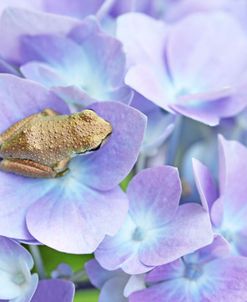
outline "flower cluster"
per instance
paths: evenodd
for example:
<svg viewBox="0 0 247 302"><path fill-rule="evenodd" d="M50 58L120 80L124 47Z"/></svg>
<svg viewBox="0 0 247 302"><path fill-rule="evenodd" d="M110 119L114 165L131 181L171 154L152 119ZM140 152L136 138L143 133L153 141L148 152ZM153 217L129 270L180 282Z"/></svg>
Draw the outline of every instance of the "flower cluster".
<svg viewBox="0 0 247 302"><path fill-rule="evenodd" d="M1 0L0 5L0 274L0 301L21 302L72 302L76 293L86 284L100 289L99 302L247 302L247 296L247 160L247 2L230 0L85 0ZM92 258L78 274L67 263L61 263L49 276L45 274L39 245L70 254L91 254ZM78 278L86 273L86 281Z"/></svg>

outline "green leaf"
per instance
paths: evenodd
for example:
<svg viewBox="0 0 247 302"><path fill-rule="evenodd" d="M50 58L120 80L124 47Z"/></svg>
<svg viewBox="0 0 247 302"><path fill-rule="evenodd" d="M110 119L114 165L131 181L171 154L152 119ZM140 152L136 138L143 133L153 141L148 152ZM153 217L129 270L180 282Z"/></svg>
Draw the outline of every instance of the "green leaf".
<svg viewBox="0 0 247 302"><path fill-rule="evenodd" d="M133 169L121 183L120 185L123 191L126 191L127 188L129 183L133 177L134 175Z"/></svg>
<svg viewBox="0 0 247 302"><path fill-rule="evenodd" d="M99 291L95 290L89 290L85 291L79 291L77 292L75 297L74 302L97 302L98 300L99 295Z"/></svg>
<svg viewBox="0 0 247 302"><path fill-rule="evenodd" d="M61 263L65 263L71 266L74 272L82 269L85 263L93 257L92 255L76 255L59 252L45 246L40 246L40 250L45 268L48 277L49 277L52 271Z"/></svg>

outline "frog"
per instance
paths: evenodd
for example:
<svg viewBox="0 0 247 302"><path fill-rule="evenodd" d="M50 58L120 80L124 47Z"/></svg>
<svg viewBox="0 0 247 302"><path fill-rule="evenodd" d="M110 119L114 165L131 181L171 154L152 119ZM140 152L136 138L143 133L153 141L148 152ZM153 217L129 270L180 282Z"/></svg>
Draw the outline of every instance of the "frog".
<svg viewBox="0 0 247 302"><path fill-rule="evenodd" d="M66 115L62 115L50 108L46 108L41 111L28 116L12 125L0 135L0 170L2 171L33 178L56 178L65 175L69 170L69 163L73 157L91 152L95 152L105 144L112 132L112 124L99 116L95 111L88 109L78 112Z"/></svg>

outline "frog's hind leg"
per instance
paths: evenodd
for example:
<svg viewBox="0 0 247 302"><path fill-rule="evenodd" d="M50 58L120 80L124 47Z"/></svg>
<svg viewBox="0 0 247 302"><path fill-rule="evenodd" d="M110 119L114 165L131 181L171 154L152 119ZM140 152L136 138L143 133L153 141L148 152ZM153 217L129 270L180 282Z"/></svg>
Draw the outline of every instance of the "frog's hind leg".
<svg viewBox="0 0 247 302"><path fill-rule="evenodd" d="M9 127L6 131L1 134L0 135L0 147L3 142L7 140L14 135L15 135L16 132L23 127L29 122L34 121L34 120L43 116L53 116L58 115L58 113L51 109L47 108L41 112L34 114L31 115L17 122L13 125Z"/></svg>
<svg viewBox="0 0 247 302"><path fill-rule="evenodd" d="M53 178L57 176L57 172L50 167L34 162L30 160L22 159L4 159L0 161L0 170L28 177L37 178Z"/></svg>

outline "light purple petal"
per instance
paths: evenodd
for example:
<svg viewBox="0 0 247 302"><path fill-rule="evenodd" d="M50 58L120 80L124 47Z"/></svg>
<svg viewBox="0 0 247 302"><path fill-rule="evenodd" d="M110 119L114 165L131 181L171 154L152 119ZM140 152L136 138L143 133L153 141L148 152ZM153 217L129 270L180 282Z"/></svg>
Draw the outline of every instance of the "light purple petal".
<svg viewBox="0 0 247 302"><path fill-rule="evenodd" d="M40 85L34 82L27 80L22 79L11 75L3 74L0 77L0 102L1 106L0 117L0 133L4 131L14 123L30 115L41 111L47 108L51 108L60 113L68 113L68 107L64 102L60 100L53 94Z"/></svg>
<svg viewBox="0 0 247 302"><path fill-rule="evenodd" d="M139 253L141 261L146 265L154 266L168 263L196 250L212 242L213 236L211 225L208 213L200 206L196 204L190 203L179 206L178 211L172 221L156 231L154 242L147 242L147 244L142 247Z"/></svg>
<svg viewBox="0 0 247 302"><path fill-rule="evenodd" d="M21 64L25 63L23 60L23 53L21 47L21 37L27 35L31 35L46 34L49 30L49 34L53 34L64 35L68 34L72 28L80 24L78 20L67 17L44 13L25 10L18 8L10 8L5 10L1 18L0 25L0 32L1 48L0 53L3 58L17 64ZM28 53L26 53L24 57L28 58Z"/></svg>
<svg viewBox="0 0 247 302"><path fill-rule="evenodd" d="M74 17L80 18L81 19L87 16L88 15L95 14L98 10L104 1L104 0L83 1L79 0L51 0L53 1L47 0L43 0L43 5L45 10L56 14L68 15Z"/></svg>
<svg viewBox="0 0 247 302"><path fill-rule="evenodd" d="M169 107L169 103L175 99L175 92L171 82L168 76L165 72L165 70L159 70L156 66L152 64L148 65L144 63L142 64L136 65L130 68L126 75L125 79L125 83L142 95L146 98L162 108L170 112L175 112Z"/></svg>
<svg viewBox="0 0 247 302"><path fill-rule="evenodd" d="M201 201L202 204L205 209L210 209L214 201L217 199L218 195L217 189L216 185L208 168L199 161L195 159L193 159L193 169L196 183L198 191L200 195Z"/></svg>
<svg viewBox="0 0 247 302"><path fill-rule="evenodd" d="M81 170L84 162L78 157L70 163L71 171L61 179L48 180L51 185L50 190L40 198L37 201L29 210L27 216L27 225L30 232L36 239L45 244L58 250L66 252L79 254L86 253L92 253L104 238L106 234L113 236L118 230L124 221L128 208L128 202L124 194L119 188L115 188L110 191L102 191L94 190L84 185L83 180L85 176Z"/></svg>
<svg viewBox="0 0 247 302"><path fill-rule="evenodd" d="M247 298L247 262L246 258L242 257L231 257L224 259L219 259L211 262L205 266L205 270L204 274L207 274L208 277L207 290L201 289L201 299L212 301L224 301L228 302L237 301L245 301Z"/></svg>
<svg viewBox="0 0 247 302"><path fill-rule="evenodd" d="M160 227L172 220L177 210L182 190L178 172L179 171L175 168L167 166L163 166L144 170L134 177L128 186L127 193L130 203L130 207L129 211L130 215L137 225L142 225L145 220L148 225L148 220L154 218L154 227Z"/></svg>
<svg viewBox="0 0 247 302"><path fill-rule="evenodd" d="M54 95L38 84L30 81L21 79L11 75L0 75L0 102L1 106L0 117L0 132L5 130L14 123L34 113L38 113L46 108L50 108L62 113L68 113L68 107ZM27 230L25 221L25 217L28 207L36 201L41 195L46 193L46 189L48 189L49 185L40 188L46 182L29 179L13 175L8 173L0 172L1 184L0 190L2 198L0 202L0 234L14 238L25 240L34 240Z"/></svg>
<svg viewBox="0 0 247 302"><path fill-rule="evenodd" d="M106 283L103 287L100 294L99 301L100 302L127 302L128 300L129 299L125 298L123 292L128 279L128 277L127 275L123 277L116 277L109 280Z"/></svg>
<svg viewBox="0 0 247 302"><path fill-rule="evenodd" d="M34 295L32 301L33 302L64 302L72 302L74 297L75 287L73 283L69 281L61 280L43 280L39 282L37 290Z"/></svg>
<svg viewBox="0 0 247 302"><path fill-rule="evenodd" d="M99 289L103 287L106 282L112 278L117 277L122 277L125 275L121 270L111 271L106 270L100 266L100 264L94 259L92 259L85 264L85 268L88 276L89 276L90 281L95 287L99 288Z"/></svg>
<svg viewBox="0 0 247 302"><path fill-rule="evenodd" d="M158 66L164 65L162 59L165 47L167 34L167 27L163 22L157 21L144 14L136 13L129 13L119 17L117 20L117 36L123 44L126 52L129 65L149 62Z"/></svg>
<svg viewBox="0 0 247 302"><path fill-rule="evenodd" d="M216 12L211 14L194 14L178 22L170 32L167 44L167 50L168 62L176 90L188 89L190 93L208 92L216 91L237 84L239 77L246 67L247 61L247 42L246 35L237 21L227 14ZM229 48L230 43L235 43L234 49Z"/></svg>
<svg viewBox="0 0 247 302"><path fill-rule="evenodd" d="M99 115L112 124L113 132L104 146L98 151L93 154L87 155L82 158L82 162L81 173L88 176L86 177L85 182L98 189L102 189L104 190L109 189L120 183L129 172L136 161L140 149L144 134L146 124L146 120L145 116L134 108L115 102L107 102L103 103L97 103L89 107L96 111Z"/></svg>

